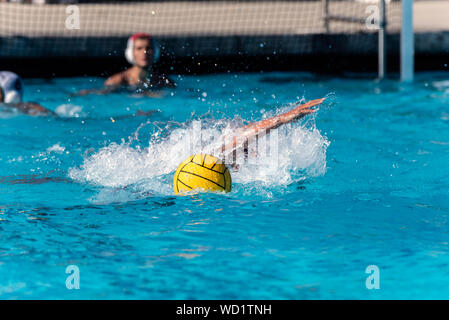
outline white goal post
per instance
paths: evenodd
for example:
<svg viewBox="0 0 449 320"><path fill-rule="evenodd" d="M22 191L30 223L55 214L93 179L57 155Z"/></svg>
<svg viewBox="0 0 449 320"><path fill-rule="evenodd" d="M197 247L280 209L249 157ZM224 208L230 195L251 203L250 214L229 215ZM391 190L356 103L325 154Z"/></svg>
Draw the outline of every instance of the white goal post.
<svg viewBox="0 0 449 320"><path fill-rule="evenodd" d="M400 70L401 76L400 74L401 81L405 82L409 82L413 81L414 75L414 42L413 19L413 0L402 0L402 23L401 27L400 48Z"/></svg>

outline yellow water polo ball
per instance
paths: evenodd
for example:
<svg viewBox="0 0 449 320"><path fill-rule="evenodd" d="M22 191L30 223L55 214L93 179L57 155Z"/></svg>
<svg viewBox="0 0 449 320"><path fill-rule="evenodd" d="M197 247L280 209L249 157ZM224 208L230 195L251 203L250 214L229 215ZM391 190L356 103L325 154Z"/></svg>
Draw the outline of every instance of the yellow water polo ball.
<svg viewBox="0 0 449 320"><path fill-rule="evenodd" d="M176 194L189 191L195 189L200 188L206 191L224 191L228 192L231 191L232 180L229 170L221 160L211 155L201 153L189 157L180 164L174 176L174 190Z"/></svg>

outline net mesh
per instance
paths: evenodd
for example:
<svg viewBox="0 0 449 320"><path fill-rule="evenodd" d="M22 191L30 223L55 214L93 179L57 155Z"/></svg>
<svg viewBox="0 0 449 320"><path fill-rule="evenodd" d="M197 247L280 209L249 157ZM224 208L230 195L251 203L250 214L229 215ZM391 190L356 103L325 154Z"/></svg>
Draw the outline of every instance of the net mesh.
<svg viewBox="0 0 449 320"><path fill-rule="evenodd" d="M203 55L209 56L230 55L299 54L311 54L329 51L329 45L326 41L332 36L339 35L344 36L345 48L361 52L377 50L377 28L367 27L368 7L379 6L378 0L339 1L335 0L268 1L103 1L86 3L73 1L69 3L51 3L41 0L31 3L5 2L0 0L0 57L62 57L85 56L89 57L122 56L127 37L136 32L149 32L161 43L163 53L178 56ZM386 7L387 17L387 31L391 33L398 32L400 28L400 1L387 1ZM353 22L328 19L326 25L325 12L326 1L328 8L327 15L353 18ZM338 53L339 45L330 48Z"/></svg>

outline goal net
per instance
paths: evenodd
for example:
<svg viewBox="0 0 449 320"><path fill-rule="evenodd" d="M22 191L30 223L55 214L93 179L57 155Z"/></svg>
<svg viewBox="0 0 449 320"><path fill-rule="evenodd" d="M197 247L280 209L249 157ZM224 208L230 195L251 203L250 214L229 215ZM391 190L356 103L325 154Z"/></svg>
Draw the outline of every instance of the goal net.
<svg viewBox="0 0 449 320"><path fill-rule="evenodd" d="M12 1L0 0L0 57L89 57L122 56L127 39L132 33L145 32L152 34L161 46L162 55L178 57L194 56L271 55L292 55L346 53L377 53L377 35L376 14L379 10L379 0L327 0L277 1L162 1L50 1L46 0ZM388 0L386 4L387 33L398 33L400 29L400 1Z"/></svg>

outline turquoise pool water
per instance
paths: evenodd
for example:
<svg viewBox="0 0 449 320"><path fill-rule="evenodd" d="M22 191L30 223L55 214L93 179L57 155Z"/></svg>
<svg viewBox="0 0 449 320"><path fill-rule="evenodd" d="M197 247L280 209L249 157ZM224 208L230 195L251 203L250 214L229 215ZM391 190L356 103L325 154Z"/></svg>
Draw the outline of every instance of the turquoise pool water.
<svg viewBox="0 0 449 320"><path fill-rule="evenodd" d="M326 77L303 73L229 74L201 76L172 76L180 86L165 91L161 98L146 98L130 94L92 95L81 97L68 97L76 90L101 86L102 79L87 78L43 80L26 79L25 100L38 102L58 113L58 118L30 117L1 110L0 118L0 298L5 299L394 299L449 298L449 107L449 73L419 73L414 85L404 85L392 80L379 83L373 80ZM275 167L243 165L238 172L232 172L233 190L228 194L202 194L180 197L173 195L172 178L177 165L190 154L186 139L200 120L205 138L224 132L246 120L258 120L286 109L288 104L301 99L309 99L328 97L317 113L297 123L278 129L279 156ZM371 264L379 267L380 290L367 290L365 269ZM76 265L80 272L80 290L66 288L66 270L68 265ZM158 110L150 116L132 116L138 110ZM198 152L209 148L206 143L198 147Z"/></svg>

